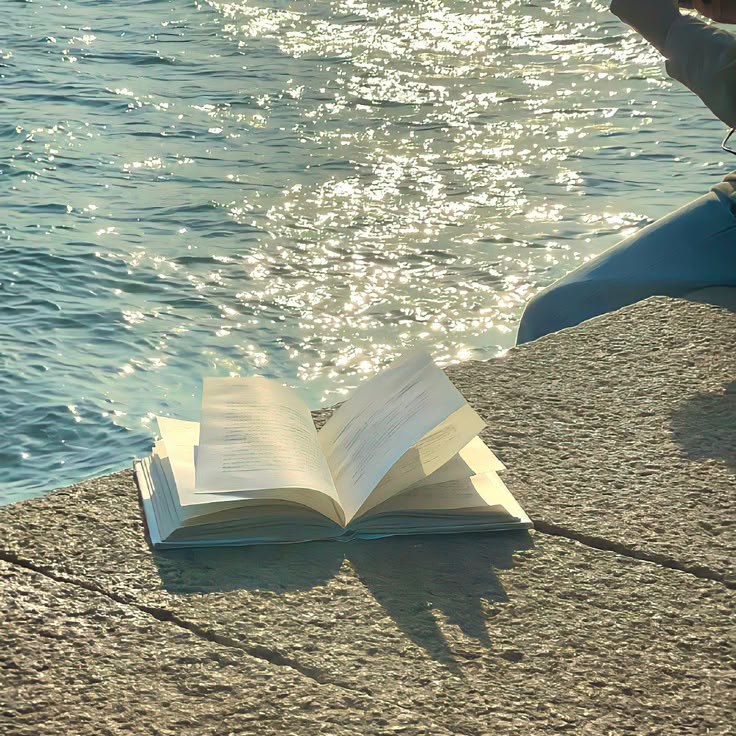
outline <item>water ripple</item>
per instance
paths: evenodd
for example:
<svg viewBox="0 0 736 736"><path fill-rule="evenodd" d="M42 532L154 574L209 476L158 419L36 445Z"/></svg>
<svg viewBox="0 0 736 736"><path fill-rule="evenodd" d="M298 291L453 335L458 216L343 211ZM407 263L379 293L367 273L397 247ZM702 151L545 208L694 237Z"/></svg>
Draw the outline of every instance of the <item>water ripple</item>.
<svg viewBox="0 0 736 736"><path fill-rule="evenodd" d="M458 0L306 0L298 5L247 0L152 0L115 4L94 1L68 4L2 3L0 177L6 195L0 217L0 418L0 503L129 464L151 444L153 412L195 418L202 375L265 373L300 387L314 405L328 403L411 345L425 344L440 363L495 356L512 344L523 302L551 281L710 186L726 172L718 150L719 127L689 94L666 79L656 54L592 0L557 0L535 5L481 0L471 7Z"/></svg>

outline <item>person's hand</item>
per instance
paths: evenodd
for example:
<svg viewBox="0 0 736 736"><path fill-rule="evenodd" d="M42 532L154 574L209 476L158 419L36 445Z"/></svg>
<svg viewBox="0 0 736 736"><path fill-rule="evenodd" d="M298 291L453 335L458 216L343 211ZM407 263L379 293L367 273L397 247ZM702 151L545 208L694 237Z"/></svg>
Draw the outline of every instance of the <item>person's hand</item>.
<svg viewBox="0 0 736 736"><path fill-rule="evenodd" d="M717 22L728 23L736 23L736 0L693 0L693 6L699 13Z"/></svg>

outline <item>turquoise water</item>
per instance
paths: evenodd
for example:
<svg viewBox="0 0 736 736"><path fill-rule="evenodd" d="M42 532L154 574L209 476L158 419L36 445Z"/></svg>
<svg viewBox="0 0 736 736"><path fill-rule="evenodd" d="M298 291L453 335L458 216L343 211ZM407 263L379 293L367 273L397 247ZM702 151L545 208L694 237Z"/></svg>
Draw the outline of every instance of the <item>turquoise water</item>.
<svg viewBox="0 0 736 736"><path fill-rule="evenodd" d="M3 194L0 212L0 502L7 502L127 465L150 448L155 412L196 419L201 376L264 373L299 387L314 406L331 403L409 346L424 344L441 364L472 358L490 359L511 346L523 304L536 291L624 236L699 194L724 174L727 161L718 149L720 127L688 93L666 80L658 56L595 3L560 0L545 3L430 1L193 2L189 0L69 0L58 2L5 0L0 5L0 182Z"/></svg>

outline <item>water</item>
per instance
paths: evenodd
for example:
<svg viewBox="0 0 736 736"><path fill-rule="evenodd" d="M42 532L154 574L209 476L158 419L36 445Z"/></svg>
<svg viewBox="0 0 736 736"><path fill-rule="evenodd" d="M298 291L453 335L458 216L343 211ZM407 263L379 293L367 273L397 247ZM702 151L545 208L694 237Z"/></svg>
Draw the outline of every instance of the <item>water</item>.
<svg viewBox="0 0 736 736"><path fill-rule="evenodd" d="M704 191L726 171L718 146L720 127L692 96L666 79L656 53L622 27L599 2L558 0L543 3L443 0L308 0L285 2L158 0L3 1L0 5L0 96L0 346L0 501L8 502L123 466L150 449L154 412L196 419L201 376L264 373L299 387L314 406L330 403L411 345L426 345L441 364L472 358L490 359L511 346L523 304L536 291L626 235Z"/></svg>

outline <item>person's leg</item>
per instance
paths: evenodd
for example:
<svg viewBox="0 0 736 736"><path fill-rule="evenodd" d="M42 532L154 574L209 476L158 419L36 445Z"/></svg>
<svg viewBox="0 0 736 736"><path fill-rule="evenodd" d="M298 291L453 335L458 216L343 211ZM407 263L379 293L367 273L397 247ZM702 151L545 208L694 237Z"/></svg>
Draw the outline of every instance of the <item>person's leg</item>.
<svg viewBox="0 0 736 736"><path fill-rule="evenodd" d="M736 312L736 287L732 286L730 287L710 287L689 292L683 296L691 301L723 307Z"/></svg>
<svg viewBox="0 0 736 736"><path fill-rule="evenodd" d="M628 238L556 282L533 298L525 308L519 327L517 344L521 344L654 295L683 296L692 291L714 286L736 286L736 177L732 175L710 192Z"/></svg>

